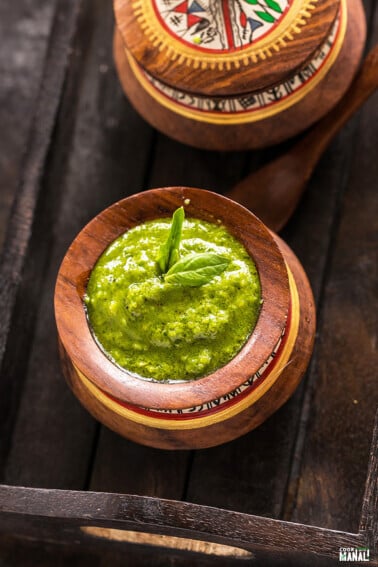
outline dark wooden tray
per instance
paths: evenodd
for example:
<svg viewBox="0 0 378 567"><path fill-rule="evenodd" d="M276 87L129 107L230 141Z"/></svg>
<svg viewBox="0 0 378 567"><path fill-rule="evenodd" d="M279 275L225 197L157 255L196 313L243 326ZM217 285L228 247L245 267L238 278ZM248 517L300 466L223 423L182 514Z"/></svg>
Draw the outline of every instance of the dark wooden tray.
<svg viewBox="0 0 378 567"><path fill-rule="evenodd" d="M0 482L0 558L16 557L14 565L36 565L36 559L20 559L20 547L30 545L39 565L46 564L41 549L62 561L54 564L158 566L169 565L339 565L339 547L370 547L371 563L378 565L376 550L378 526L378 425L373 429L378 397L373 337L376 332L376 270L373 238L377 223L376 209L378 104L375 96L343 131L321 161L298 211L283 234L307 270L317 302L319 323L315 352L307 376L291 401L256 431L234 442L214 449L192 452L167 452L145 448L124 440L94 422L73 397L64 382L59 365L52 302L56 273L67 246L85 223L107 205L127 195L151 187L179 184L198 186L223 192L249 171L283 150L285 146L254 154L223 154L194 150L174 142L151 130L132 110L121 92L113 67L111 49L113 25L111 5L100 0L59 0L19 190L10 220L0 268ZM378 9L373 0L366 0L370 45L377 41ZM162 534L170 538L155 538L150 534Z"/></svg>

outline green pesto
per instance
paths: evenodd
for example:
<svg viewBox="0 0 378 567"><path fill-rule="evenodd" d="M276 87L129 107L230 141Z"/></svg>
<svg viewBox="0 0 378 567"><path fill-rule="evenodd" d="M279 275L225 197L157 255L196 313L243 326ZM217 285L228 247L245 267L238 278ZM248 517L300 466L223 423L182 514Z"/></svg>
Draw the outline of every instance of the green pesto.
<svg viewBox="0 0 378 567"><path fill-rule="evenodd" d="M85 300L90 326L99 344L111 360L120 366L142 377L157 380L190 380L206 375L226 364L237 354L253 330L259 314L261 299L260 283L255 265L242 244L231 235L222 225L194 219L185 219L179 251L181 258L194 253L214 252L230 259L227 268L209 282L198 287L189 287L164 281L156 262L162 242L166 241L172 219L159 219L142 224L130 230L115 240L98 260L89 279Z"/></svg>

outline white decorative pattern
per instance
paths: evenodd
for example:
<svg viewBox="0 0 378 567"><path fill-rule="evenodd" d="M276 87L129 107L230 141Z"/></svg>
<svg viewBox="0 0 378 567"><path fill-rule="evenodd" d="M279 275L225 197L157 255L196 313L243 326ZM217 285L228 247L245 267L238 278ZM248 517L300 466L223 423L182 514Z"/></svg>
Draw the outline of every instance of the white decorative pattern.
<svg viewBox="0 0 378 567"><path fill-rule="evenodd" d="M339 30L341 18L338 16L327 38L311 60L291 77L278 85L259 92L231 97L208 97L191 94L175 89L156 79L139 68L154 89L170 100L176 105L201 113L210 113L225 116L246 113L252 113L263 110L289 99L312 80L321 70L335 45Z"/></svg>

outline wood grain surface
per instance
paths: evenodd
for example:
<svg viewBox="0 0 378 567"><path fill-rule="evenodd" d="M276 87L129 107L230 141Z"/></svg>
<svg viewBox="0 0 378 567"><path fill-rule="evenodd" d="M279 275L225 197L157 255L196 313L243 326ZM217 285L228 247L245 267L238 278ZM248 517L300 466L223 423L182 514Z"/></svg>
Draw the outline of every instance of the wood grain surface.
<svg viewBox="0 0 378 567"><path fill-rule="evenodd" d="M294 397L262 426L237 441L213 449L172 453L141 447L98 426L80 406L64 384L58 360L51 299L58 266L70 242L89 219L114 201L148 187L184 184L226 191L244 175L280 153L288 144L262 152L225 154L190 149L152 131L128 105L119 86L112 62L112 8L100 0L80 3L81 16L43 183L23 272L18 258L11 261L18 282L17 309L11 319L6 366L1 367L1 383L15 386L10 425L1 424L0 438L4 449L0 480L10 485L141 494L216 506L269 518L294 520L318 526L357 532L363 504L360 536L342 536L342 544L374 546L376 539L377 452L370 452L373 417L377 405L375 335L376 252L372 234L376 221L377 138L376 95L333 142L319 164L301 204L283 234L305 268L313 288L319 317L319 328L312 365ZM50 518L33 522L24 513L27 500L32 514L47 509L39 491L29 501L14 488L6 490L10 508L18 506L22 517L8 516L0 544L0 567L68 565L93 566L118 565L193 566L193 555L131 544L123 544L69 535L69 544L61 542L67 532L54 529ZM254 565L338 566L339 534L321 529L319 541L308 528L302 530L292 553L269 550L266 541L255 552ZM365 0L370 46L377 41L378 11L374 0ZM59 526L62 512L82 495L76 492L55 503ZM195 556L196 565L233 565L229 560ZM2 412L9 411L9 395L1 395ZM34 113L32 104L28 112L20 109L19 121ZM285 546L294 539L283 531ZM56 94L50 93L46 100L56 103ZM2 321L9 308L1 304ZM15 156L10 144L4 155ZM368 490L364 494L369 459ZM27 211L34 207L35 192ZM267 524L259 522L270 536ZM11 183L3 188L11 194Z"/></svg>
<svg viewBox="0 0 378 567"><path fill-rule="evenodd" d="M44 64L48 38L55 6L53 2L45 0L38 0L31 5L27 0L22 0L11 4L2 3L0 7L0 32L2 47L0 54L0 66L1 78L0 99L2 110L0 117L0 129L2 133L0 144L0 172L2 188L0 192L0 247L4 239L10 209L16 191L25 148L25 140L31 127L32 109L34 105L38 91Z"/></svg>

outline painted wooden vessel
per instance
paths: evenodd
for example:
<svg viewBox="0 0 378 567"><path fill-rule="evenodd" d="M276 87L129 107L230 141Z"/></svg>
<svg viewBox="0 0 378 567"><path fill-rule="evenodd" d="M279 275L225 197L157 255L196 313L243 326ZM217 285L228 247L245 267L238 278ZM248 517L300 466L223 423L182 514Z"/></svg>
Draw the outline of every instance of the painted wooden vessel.
<svg viewBox="0 0 378 567"><path fill-rule="evenodd" d="M116 23L114 39L114 56L120 80L127 96L143 117L155 127L179 141L205 149L232 150L265 147L298 134L327 113L345 93L358 67L366 35L364 13L360 0L114 0Z"/></svg>
<svg viewBox="0 0 378 567"><path fill-rule="evenodd" d="M67 252L58 275L55 297L55 311L65 375L76 396L96 418L125 437L144 444L162 448L197 448L213 446L233 439L256 427L286 401L298 384L311 354L315 328L314 302L309 284L301 266L291 250L244 207L224 197L204 190L176 187L148 191L126 198L102 212L82 230ZM111 242L130 228L147 220L171 215L181 204L185 206L187 216L214 222L220 220L236 238L240 240L253 258L260 276L263 303L255 329L241 351L227 364L211 374L197 380L174 383L147 381L115 365L98 346L91 333L83 303L87 280L96 261Z"/></svg>

